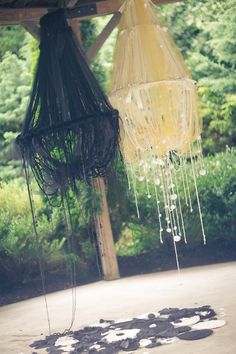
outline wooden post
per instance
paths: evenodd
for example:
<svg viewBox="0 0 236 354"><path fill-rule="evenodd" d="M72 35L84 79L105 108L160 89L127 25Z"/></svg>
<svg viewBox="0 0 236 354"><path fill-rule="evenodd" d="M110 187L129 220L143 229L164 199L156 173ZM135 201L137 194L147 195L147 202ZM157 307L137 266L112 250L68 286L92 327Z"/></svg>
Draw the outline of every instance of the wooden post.
<svg viewBox="0 0 236 354"><path fill-rule="evenodd" d="M94 216L96 233L97 236L98 246L102 268L103 280L114 280L120 278L117 259L116 254L115 246L114 245L113 236L110 219L106 195L104 179L100 177L93 180L94 189L98 190L101 195L101 201L102 213ZM74 20L69 22L78 40L81 41L79 28L79 24L78 20ZM94 50L92 50L88 58L88 62L90 62L95 54L96 54ZM107 31L111 31L111 25L110 27L105 29L106 34ZM100 45L96 46L98 51L101 45L101 44L99 39Z"/></svg>
<svg viewBox="0 0 236 354"><path fill-rule="evenodd" d="M102 213L95 215L95 225L97 236L99 250L103 273L103 278L106 280L114 280L120 277L119 273L118 264L117 260L115 247L114 245L113 236L110 219L108 206L106 197L106 193L104 179L100 177L94 179L93 185L95 189L99 191L101 195L101 199Z"/></svg>

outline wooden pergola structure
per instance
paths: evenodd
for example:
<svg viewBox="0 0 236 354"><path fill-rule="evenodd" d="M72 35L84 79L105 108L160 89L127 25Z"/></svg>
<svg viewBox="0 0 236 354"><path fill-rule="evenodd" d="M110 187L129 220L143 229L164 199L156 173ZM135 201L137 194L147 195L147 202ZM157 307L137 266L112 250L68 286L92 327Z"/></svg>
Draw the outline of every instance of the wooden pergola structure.
<svg viewBox="0 0 236 354"><path fill-rule="evenodd" d="M56 10L60 7L67 7L68 11L67 17L78 39L80 40L80 21L97 16L113 15L108 23L103 30L98 36L86 53L88 62L91 62L110 34L117 25L121 15L119 10L124 0L0 0L0 25L21 25L36 38L39 38L39 21L41 17L50 11ZM104 180L101 178L94 179L94 187L99 190L102 196L102 213L95 216L95 223L101 263L104 280L113 280L119 278L119 271L115 249L106 195ZM157 5L172 3L185 0L152 0L153 3Z"/></svg>

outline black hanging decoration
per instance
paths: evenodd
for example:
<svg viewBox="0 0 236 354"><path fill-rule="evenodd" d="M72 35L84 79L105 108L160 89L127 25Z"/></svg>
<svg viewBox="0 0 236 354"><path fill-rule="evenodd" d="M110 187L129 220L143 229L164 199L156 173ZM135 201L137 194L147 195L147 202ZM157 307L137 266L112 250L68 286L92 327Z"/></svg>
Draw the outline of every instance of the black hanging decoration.
<svg viewBox="0 0 236 354"><path fill-rule="evenodd" d="M76 190L76 180L87 182L93 177L104 176L106 169L114 158L118 149L119 137L119 120L118 111L113 109L90 69L74 34L66 19L66 10L62 9L43 16L40 22L41 33L40 53L30 101L23 127L22 132L17 138L23 157L30 166L39 185L43 192L49 196L69 187Z"/></svg>

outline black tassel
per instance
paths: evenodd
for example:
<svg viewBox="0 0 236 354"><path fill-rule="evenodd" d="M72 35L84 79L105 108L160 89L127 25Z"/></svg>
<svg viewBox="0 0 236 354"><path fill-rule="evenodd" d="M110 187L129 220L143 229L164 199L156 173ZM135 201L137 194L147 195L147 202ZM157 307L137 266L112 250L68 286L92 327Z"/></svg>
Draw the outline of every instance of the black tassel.
<svg viewBox="0 0 236 354"><path fill-rule="evenodd" d="M104 176L108 166L113 160L118 149L119 137L119 120L118 111L113 109L100 87L89 67L78 43L66 21L65 10L60 10L43 16L40 22L41 31L40 52L37 69L32 91L30 102L21 134L17 138L17 142L20 146L23 155L27 160L31 167L38 184L45 194L50 195L54 194L59 190L63 190L68 187L75 189L77 180L88 182L92 177Z"/></svg>

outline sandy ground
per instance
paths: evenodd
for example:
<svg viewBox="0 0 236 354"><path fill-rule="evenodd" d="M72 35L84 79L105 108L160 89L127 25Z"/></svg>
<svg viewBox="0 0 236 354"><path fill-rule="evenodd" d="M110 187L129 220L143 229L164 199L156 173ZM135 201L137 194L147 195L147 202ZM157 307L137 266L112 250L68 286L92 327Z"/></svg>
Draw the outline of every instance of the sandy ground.
<svg viewBox="0 0 236 354"><path fill-rule="evenodd" d="M86 325L92 324L101 318L108 319L117 319L134 317L147 312L154 312L166 307L193 307L205 305L211 305L219 315L218 318L224 318L227 322L227 326L214 330L213 336L193 342L177 340L175 343L152 349L144 349L134 352L138 354L144 353L195 354L205 353L224 354L236 354L236 262L221 264L183 269L180 278L176 271L171 271L131 277L109 282L102 281L83 286L77 287L77 314L73 329L78 329ZM0 354L30 354L33 352L46 353L42 350L34 350L28 347L34 340L41 339L48 334L48 328L43 296L5 306L0 308ZM62 331L69 325L71 318L71 290L67 290L53 293L47 296L51 322L52 332Z"/></svg>

